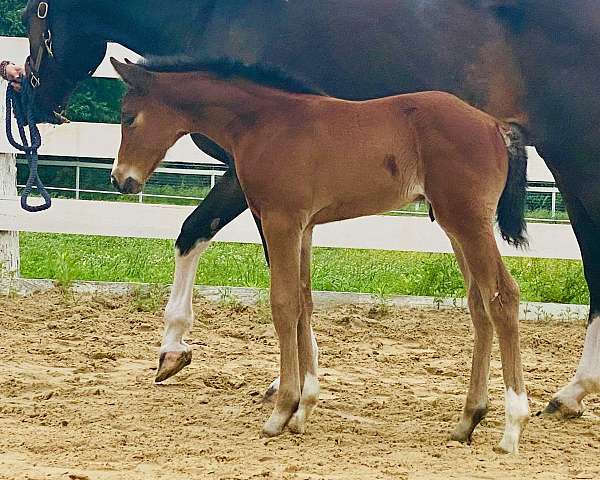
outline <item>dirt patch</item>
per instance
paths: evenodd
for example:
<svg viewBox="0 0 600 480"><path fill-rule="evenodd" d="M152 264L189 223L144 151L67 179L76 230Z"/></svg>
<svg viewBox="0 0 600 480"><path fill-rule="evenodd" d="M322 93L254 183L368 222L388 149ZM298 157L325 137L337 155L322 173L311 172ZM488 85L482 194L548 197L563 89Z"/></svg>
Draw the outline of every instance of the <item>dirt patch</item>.
<svg viewBox="0 0 600 480"><path fill-rule="evenodd" d="M316 313L315 326L320 346L322 399L304 436L288 434L265 441L258 434L271 409L260 402L262 392L277 373L277 341L262 309L196 301L197 320L189 340L194 346L194 363L162 387L152 384L162 326L162 315L138 312L131 298L84 295L69 297L53 291L29 297L0 298L0 479L173 479L210 478L371 479L526 478L531 479L600 478L600 401L592 397L583 418L566 423L534 416L523 437L520 456L502 456L491 451L501 436L504 412L498 350L496 346L491 369L490 415L476 431L471 447L448 442L447 437L459 415L467 386L472 339L468 315L458 310L393 309L373 314L368 307L341 307ZM571 377L580 353L585 328L580 323L531 323L522 324L525 373L533 413L542 409L551 395Z"/></svg>

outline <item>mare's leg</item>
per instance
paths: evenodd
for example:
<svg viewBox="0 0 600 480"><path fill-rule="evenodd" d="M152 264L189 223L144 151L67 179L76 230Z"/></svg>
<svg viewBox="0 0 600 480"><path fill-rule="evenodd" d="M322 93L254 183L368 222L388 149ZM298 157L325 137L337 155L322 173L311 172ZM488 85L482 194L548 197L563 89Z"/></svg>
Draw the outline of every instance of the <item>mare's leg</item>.
<svg viewBox="0 0 600 480"><path fill-rule="evenodd" d="M299 373L302 384L302 389L300 401L298 408L292 417L289 423L290 430L296 433L304 433L306 421L318 402L320 389L318 378L318 351L311 326L311 319L313 308L311 285L311 275L310 271L311 265L312 233L314 228L310 227L305 230L302 240L301 257L301 296L303 303L303 309L298 328Z"/></svg>
<svg viewBox="0 0 600 480"><path fill-rule="evenodd" d="M590 291L590 309L586 334L582 355L576 372L571 381L557 393L549 403L544 412L564 418L580 417L584 410L583 398L590 393L600 392L600 194L598 195L596 211L591 205L584 205L583 201L576 195L570 195L563 189L571 222L581 249L585 276Z"/></svg>
<svg viewBox="0 0 600 480"><path fill-rule="evenodd" d="M230 168L209 193L205 199L184 222L179 236L176 242L174 281L165 311L165 328L160 353L159 366L155 381L160 382L174 375L191 362L191 349L183 340L183 336L190 330L193 321L192 300L193 288L199 257L206 250L215 234L248 207L240 186L234 169Z"/></svg>
<svg viewBox="0 0 600 480"><path fill-rule="evenodd" d="M279 436L298 407L301 395L299 358L298 353L298 325L303 315L303 301L301 297L300 270L300 263L303 227L286 212L264 212L262 216L264 232L266 238L270 260L271 286L270 298L273 321L279 340L280 350L280 385L276 403L270 417L263 427L263 435L268 436Z"/></svg>
<svg viewBox="0 0 600 480"><path fill-rule="evenodd" d="M488 409L488 385L490 358L493 339L493 326L486 312L478 286L474 282L459 245L451 239L453 248L467 287L469 308L474 328L474 345L472 357L470 384L461 418L450 438L463 442L470 442L473 431L486 416Z"/></svg>

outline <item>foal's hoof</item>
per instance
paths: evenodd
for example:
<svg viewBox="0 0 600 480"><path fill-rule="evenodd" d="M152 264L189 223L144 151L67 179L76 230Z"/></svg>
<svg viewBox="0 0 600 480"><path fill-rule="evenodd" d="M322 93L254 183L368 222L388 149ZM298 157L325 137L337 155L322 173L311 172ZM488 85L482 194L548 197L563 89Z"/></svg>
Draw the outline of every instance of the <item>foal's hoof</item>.
<svg viewBox="0 0 600 480"><path fill-rule="evenodd" d="M516 447L512 445L503 445L501 442L500 444L495 446L493 449L494 452L498 454L517 454L518 452L518 447Z"/></svg>
<svg viewBox="0 0 600 480"><path fill-rule="evenodd" d="M158 371L155 379L155 383L161 382L171 377L176 374L185 367L191 363L192 359L192 351L170 352L164 352L160 355Z"/></svg>
<svg viewBox="0 0 600 480"><path fill-rule="evenodd" d="M581 417L583 414L585 409L582 403L578 405L570 406L564 403L560 400L554 397L548 404L542 413L546 416L550 416L561 419L572 419Z"/></svg>
<svg viewBox="0 0 600 480"><path fill-rule="evenodd" d="M291 418L287 425L289 430L293 433L301 435L305 433L306 427L306 420L303 414L298 413L298 410Z"/></svg>
<svg viewBox="0 0 600 480"><path fill-rule="evenodd" d="M267 422L268 423L264 425L261 433L261 437L266 438L270 438L278 436L283 432L283 428L279 426L270 424Z"/></svg>
<svg viewBox="0 0 600 480"><path fill-rule="evenodd" d="M280 435L284 430L291 416L289 414L279 411L275 410L267 421L264 425L262 431L262 437L274 437Z"/></svg>
<svg viewBox="0 0 600 480"><path fill-rule="evenodd" d="M270 403L275 404L277 400L277 397L279 389L279 377L273 381L264 394L262 399L263 403Z"/></svg>
<svg viewBox="0 0 600 480"><path fill-rule="evenodd" d="M450 440L453 441L457 441L461 443L467 444L471 444L472 437L470 433L463 428L457 426L451 434L450 436Z"/></svg>

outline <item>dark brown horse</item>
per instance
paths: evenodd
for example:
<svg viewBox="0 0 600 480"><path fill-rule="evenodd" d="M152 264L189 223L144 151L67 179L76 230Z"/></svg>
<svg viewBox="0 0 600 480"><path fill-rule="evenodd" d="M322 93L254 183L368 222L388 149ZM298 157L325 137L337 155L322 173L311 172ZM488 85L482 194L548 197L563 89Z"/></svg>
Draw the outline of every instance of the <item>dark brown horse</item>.
<svg viewBox="0 0 600 480"><path fill-rule="evenodd" d="M494 237L492 221L496 210L502 237L518 246L524 243L524 211L526 188L526 153L517 128L498 121L446 92L421 92L365 101L346 101L327 96L279 71L256 65L249 66L226 59L208 63L150 63L143 66L119 63L113 59L113 65L130 88L123 101L121 146L112 170L113 183L124 193L138 193L173 144L184 134L197 133L209 136L233 154L236 170L250 209L261 221L270 259L272 317L280 344L280 387L274 411L262 430L267 437L281 434L286 425L296 433L304 433L307 418L318 401L319 389L316 352L312 348L311 320L312 308L310 268L312 232L315 225L384 212L419 199L428 201L440 225L449 236L469 290L469 300L475 331L471 383L461 421L452 436L466 442L488 407L487 388L493 329L498 333L506 392L506 427L499 449L516 454L521 433L530 416L521 363L518 326L519 290L503 264Z"/></svg>
<svg viewBox="0 0 600 480"><path fill-rule="evenodd" d="M573 381L553 398L547 410L567 417L579 415L583 409L582 399L589 393L600 391L600 320L600 268L600 126L600 4L595 0L405 0L260 0L249 2L234 0L180 0L173 9L156 0L96 1L50 0L47 18L37 17L39 0L30 0L25 17L28 24L33 64L41 81L36 102L43 118L65 100L77 80L84 78L98 65L108 40L119 42L142 54L194 54L201 57L229 56L274 64L309 79L329 93L347 99L379 97L394 93L427 90L447 90L497 117L518 122L527 127L535 144L554 174L566 202L581 251L590 294L589 325L581 362ZM176 270L173 291L165 314L166 327L159 380L172 375L190 361L191 353L181 336L192 319L191 289L198 256L215 233L247 208L233 166L230 152L203 137L194 138L204 150L232 166L226 175L185 223L177 242ZM51 31L53 56L42 46Z"/></svg>

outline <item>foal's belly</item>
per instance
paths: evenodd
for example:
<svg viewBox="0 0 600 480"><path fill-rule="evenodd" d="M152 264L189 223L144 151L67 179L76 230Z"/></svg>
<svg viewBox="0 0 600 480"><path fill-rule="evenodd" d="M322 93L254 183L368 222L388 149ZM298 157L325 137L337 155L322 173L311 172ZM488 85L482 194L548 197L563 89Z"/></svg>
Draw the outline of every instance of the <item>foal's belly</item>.
<svg viewBox="0 0 600 480"><path fill-rule="evenodd" d="M328 190L321 195L315 195L322 200L316 203L311 223L319 224L364 216L384 213L394 209L398 209L412 202L424 198L424 190L415 170L399 172L392 176L385 168L379 169L370 169L354 175L351 179L344 175L339 179L329 177Z"/></svg>
<svg viewBox="0 0 600 480"><path fill-rule="evenodd" d="M360 199L341 201L333 203L316 212L311 219L311 223L315 225L365 216L385 213L402 207L410 203L424 198L422 194L418 193L402 199L392 197L390 198L383 198L373 199L367 198L362 201Z"/></svg>

